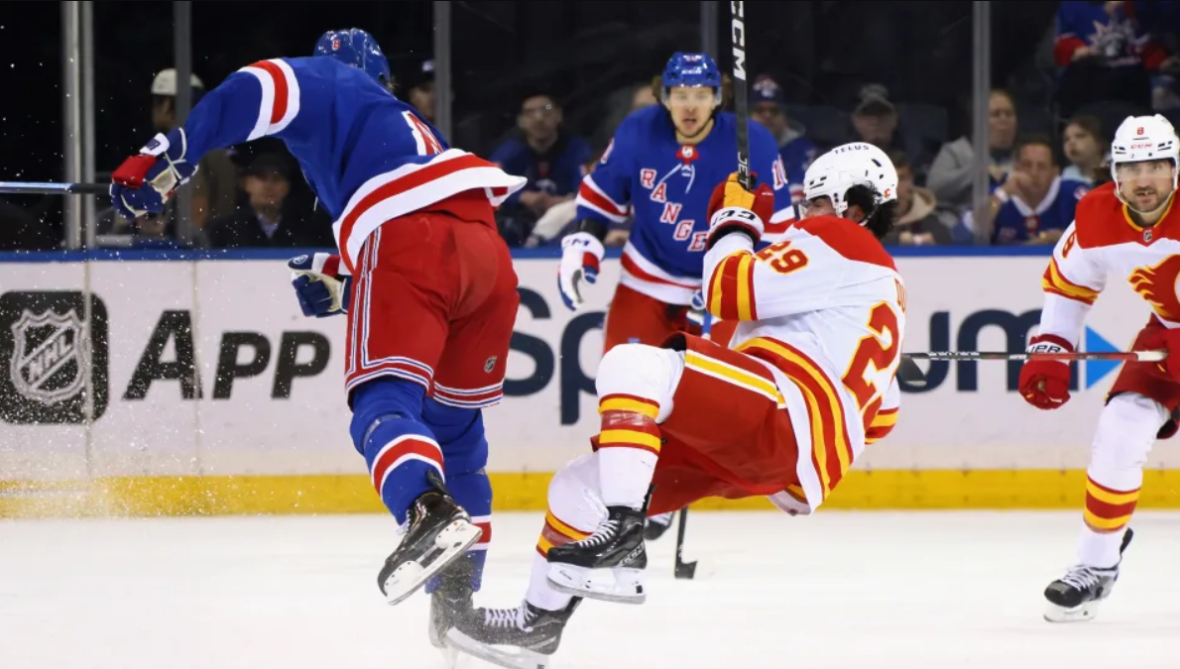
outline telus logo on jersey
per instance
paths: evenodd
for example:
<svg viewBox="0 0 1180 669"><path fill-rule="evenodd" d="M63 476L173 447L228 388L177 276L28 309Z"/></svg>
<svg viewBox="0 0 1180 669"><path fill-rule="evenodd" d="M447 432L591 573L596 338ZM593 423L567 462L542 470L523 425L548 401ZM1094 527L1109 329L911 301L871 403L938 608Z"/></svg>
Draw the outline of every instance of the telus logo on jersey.
<svg viewBox="0 0 1180 669"><path fill-rule="evenodd" d="M91 296L91 338L88 342L84 335L84 295L77 291L50 291L46 292L11 292L0 296L0 355L5 373L0 384L0 418L12 424L47 424L80 423L85 422L85 403L86 371L90 369L94 397L93 410L95 420L106 411L108 400L108 330L106 305L96 296Z"/></svg>

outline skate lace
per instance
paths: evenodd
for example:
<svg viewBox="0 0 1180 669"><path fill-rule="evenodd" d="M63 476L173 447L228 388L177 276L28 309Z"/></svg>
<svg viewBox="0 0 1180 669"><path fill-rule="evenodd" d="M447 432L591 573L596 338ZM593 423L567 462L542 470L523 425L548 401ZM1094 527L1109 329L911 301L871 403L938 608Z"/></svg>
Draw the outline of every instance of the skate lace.
<svg viewBox="0 0 1180 669"><path fill-rule="evenodd" d="M494 628L506 628L515 627L522 630L527 631L535 616L523 603L520 607L512 609L485 609L485 625Z"/></svg>
<svg viewBox="0 0 1180 669"><path fill-rule="evenodd" d="M596 547L605 543L613 539L619 528L619 521L608 519L601 524L593 535L576 543L579 547Z"/></svg>
<svg viewBox="0 0 1180 669"><path fill-rule="evenodd" d="M1072 568L1061 580L1063 582L1079 590L1089 590L1098 585L1101 577L1097 572L1089 567L1080 565Z"/></svg>

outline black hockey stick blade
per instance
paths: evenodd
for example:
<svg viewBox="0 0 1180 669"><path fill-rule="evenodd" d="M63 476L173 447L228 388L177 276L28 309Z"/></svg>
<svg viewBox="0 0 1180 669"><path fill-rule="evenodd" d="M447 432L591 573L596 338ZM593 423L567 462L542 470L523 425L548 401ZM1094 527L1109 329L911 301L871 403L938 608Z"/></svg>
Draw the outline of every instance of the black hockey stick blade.
<svg viewBox="0 0 1180 669"><path fill-rule="evenodd" d="M900 381L913 388L924 388L927 384L927 380L925 374L917 364L912 357L903 356L898 367L897 375Z"/></svg>
<svg viewBox="0 0 1180 669"><path fill-rule="evenodd" d="M679 511L677 538L675 554L674 577L679 580L691 580L695 578L697 565L697 561L687 562L683 561L683 552L685 540L687 522L688 506Z"/></svg>

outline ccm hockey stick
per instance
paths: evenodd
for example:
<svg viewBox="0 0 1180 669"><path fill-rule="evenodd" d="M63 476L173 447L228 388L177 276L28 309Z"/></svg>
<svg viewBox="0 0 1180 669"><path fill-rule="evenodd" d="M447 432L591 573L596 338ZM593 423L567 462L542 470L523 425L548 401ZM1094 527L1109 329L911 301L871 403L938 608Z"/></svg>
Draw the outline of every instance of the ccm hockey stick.
<svg viewBox="0 0 1180 669"><path fill-rule="evenodd" d="M903 353L903 360L975 361L980 360L1032 361L1040 360L1069 362L1091 360L1122 361L1139 361L1156 362L1165 360L1168 355L1168 350L1148 350L1144 351L1110 352L1019 353L967 351L937 351L917 353Z"/></svg>
<svg viewBox="0 0 1180 669"><path fill-rule="evenodd" d="M731 27L730 34L732 42L733 62L732 69L736 127L737 169L739 182L749 193L755 191L749 163L749 114L746 69L746 36L744 22L744 2L731 1ZM679 510L677 538L675 552L675 564L674 575L676 579L690 580L695 577L697 562L686 563L682 559L687 527L688 507ZM704 321L703 330L706 334L711 330L712 319L706 307L703 317Z"/></svg>

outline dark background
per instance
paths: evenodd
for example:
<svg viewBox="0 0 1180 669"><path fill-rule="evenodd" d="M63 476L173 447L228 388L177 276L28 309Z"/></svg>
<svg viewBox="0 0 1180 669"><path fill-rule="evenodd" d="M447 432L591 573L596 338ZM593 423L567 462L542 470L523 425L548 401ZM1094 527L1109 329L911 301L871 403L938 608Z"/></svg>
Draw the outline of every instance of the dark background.
<svg viewBox="0 0 1180 669"><path fill-rule="evenodd" d="M567 105L567 124L576 132L591 134L610 92L658 73L672 51L699 49L699 2L452 2L455 88L453 141L464 148L485 153L510 129L521 96L532 90L551 90ZM788 91L791 102L852 106L858 86L871 80L887 84L894 99L934 104L952 111L954 128L970 95L971 2L777 2L747 4L750 71L775 75ZM193 2L193 70L210 89L235 70L258 59L308 54L319 34L331 28L360 27L372 32L381 44L399 80L411 80L432 50L432 2ZM0 2L0 179L59 180L62 176L61 8L59 2ZM97 170L110 170L151 136L149 86L155 72L173 65L172 2L96 2L95 12ZM1051 22L1058 2L993 2L993 79L1001 85L1029 58ZM729 68L728 3L721 3L721 68Z"/></svg>

